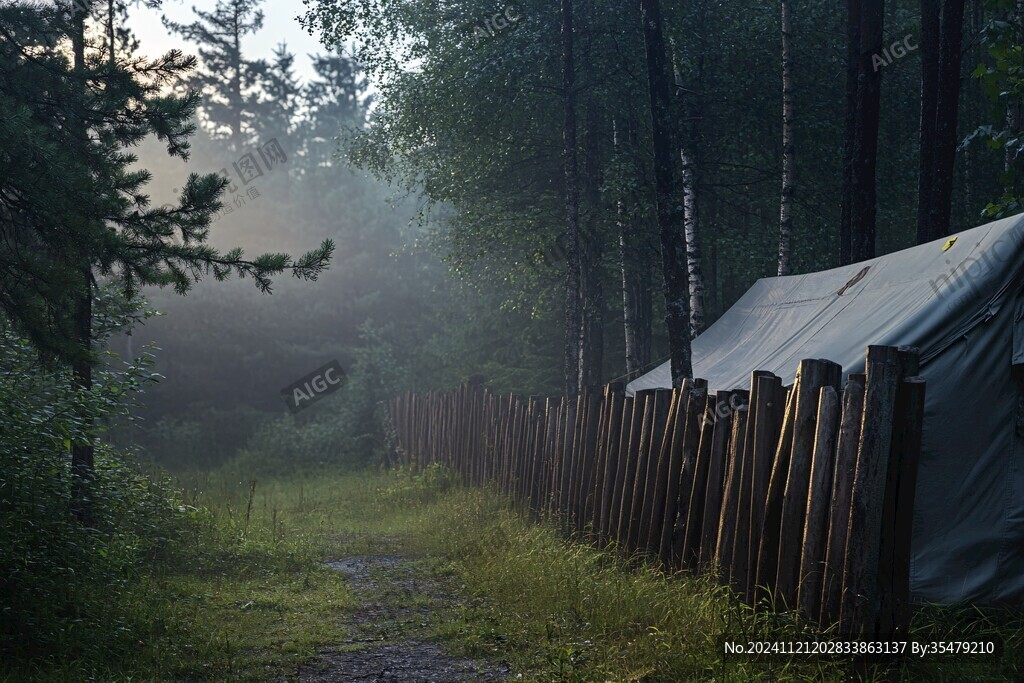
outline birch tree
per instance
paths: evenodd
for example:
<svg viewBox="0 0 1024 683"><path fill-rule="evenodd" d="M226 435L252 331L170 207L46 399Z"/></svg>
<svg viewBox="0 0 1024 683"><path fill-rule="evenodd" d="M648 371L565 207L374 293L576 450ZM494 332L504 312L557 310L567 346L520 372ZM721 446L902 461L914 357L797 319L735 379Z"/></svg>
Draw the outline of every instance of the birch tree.
<svg viewBox="0 0 1024 683"><path fill-rule="evenodd" d="M680 108L684 119L679 150L682 171L683 215L686 244L686 258L689 283L690 325L690 335L693 339L703 331L705 324L705 290L700 239L698 160L700 109L696 102L698 96L695 88L688 93L673 48L672 53L672 63L677 99L683 104ZM696 82L698 88L702 81L702 55L698 55Z"/></svg>

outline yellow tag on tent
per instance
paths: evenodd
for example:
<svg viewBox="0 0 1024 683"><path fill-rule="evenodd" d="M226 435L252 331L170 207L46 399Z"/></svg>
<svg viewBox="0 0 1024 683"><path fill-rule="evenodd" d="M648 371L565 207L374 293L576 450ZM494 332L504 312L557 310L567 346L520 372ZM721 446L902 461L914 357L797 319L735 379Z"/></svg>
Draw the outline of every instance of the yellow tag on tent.
<svg viewBox="0 0 1024 683"><path fill-rule="evenodd" d="M947 240L942 247L942 251L944 252L950 249L956 242L959 237L955 236Z"/></svg>

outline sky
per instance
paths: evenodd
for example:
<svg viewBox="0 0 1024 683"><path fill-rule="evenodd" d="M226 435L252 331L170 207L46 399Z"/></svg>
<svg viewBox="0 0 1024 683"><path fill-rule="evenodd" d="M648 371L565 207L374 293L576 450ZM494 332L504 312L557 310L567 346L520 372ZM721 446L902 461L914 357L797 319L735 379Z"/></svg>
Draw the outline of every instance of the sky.
<svg viewBox="0 0 1024 683"><path fill-rule="evenodd" d="M316 37L310 36L301 26L296 18L306 10L301 0L265 0L261 6L265 16L263 29L254 35L245 36L242 48L250 59L271 58L274 48L282 42L286 43L290 51L296 55L295 74L304 82L311 80L315 74L307 55L325 51ZM171 49L178 48L186 52L194 52L181 38L168 32L161 23L161 16L165 15L174 22L187 23L194 19L192 7L208 10L213 8L216 0L164 0L163 7L154 11L141 6L131 6L129 24L141 42L140 52L150 56L161 54Z"/></svg>

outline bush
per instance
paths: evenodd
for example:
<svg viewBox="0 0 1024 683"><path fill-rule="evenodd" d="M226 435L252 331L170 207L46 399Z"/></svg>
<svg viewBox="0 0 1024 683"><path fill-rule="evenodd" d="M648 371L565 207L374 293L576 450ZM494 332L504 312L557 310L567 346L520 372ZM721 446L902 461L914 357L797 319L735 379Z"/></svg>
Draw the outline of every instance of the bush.
<svg viewBox="0 0 1024 683"><path fill-rule="evenodd" d="M182 504L166 482L151 480L130 464L130 459L98 438L113 418L125 415L143 384L149 380L145 362L114 369L118 362L110 357L96 372L91 392L76 391L68 371L44 367L29 344L5 328L0 329L0 593L3 597L0 624L0 660L8 655L101 658L111 650L129 647L136 631L121 608L122 597L134 581L145 559L159 554L167 541L189 525L197 511ZM70 445L90 441L96 448L96 476L89 488L90 523L82 523L72 515Z"/></svg>

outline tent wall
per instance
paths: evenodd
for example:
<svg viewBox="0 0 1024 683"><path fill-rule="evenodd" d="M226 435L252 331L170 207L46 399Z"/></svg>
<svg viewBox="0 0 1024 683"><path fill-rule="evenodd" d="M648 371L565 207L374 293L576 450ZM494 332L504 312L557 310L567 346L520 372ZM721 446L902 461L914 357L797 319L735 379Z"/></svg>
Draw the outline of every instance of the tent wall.
<svg viewBox="0 0 1024 683"><path fill-rule="evenodd" d="M928 382L921 463L919 468L914 519L911 576L911 589L918 600L945 603L964 601L994 603L1020 599L1024 594L1024 445L1017 431L1018 393L1011 370L1011 359L1015 306L1007 305L988 323L973 330L928 363L921 372Z"/></svg>
<svg viewBox="0 0 1024 683"><path fill-rule="evenodd" d="M1024 600L1024 447L1017 425L1022 398L1012 365L1024 366L1024 218L1016 216L960 233L953 242L944 239L867 261L819 273L761 279L693 344L694 373L716 390L748 387L751 370L769 370L791 383L801 358L826 358L842 365L845 373L862 372L865 347L871 344L912 345L921 348L921 374L928 380L923 448L916 502L911 573L912 592L917 600L946 603L969 600L980 604ZM667 363L628 384L627 391L671 386Z"/></svg>

